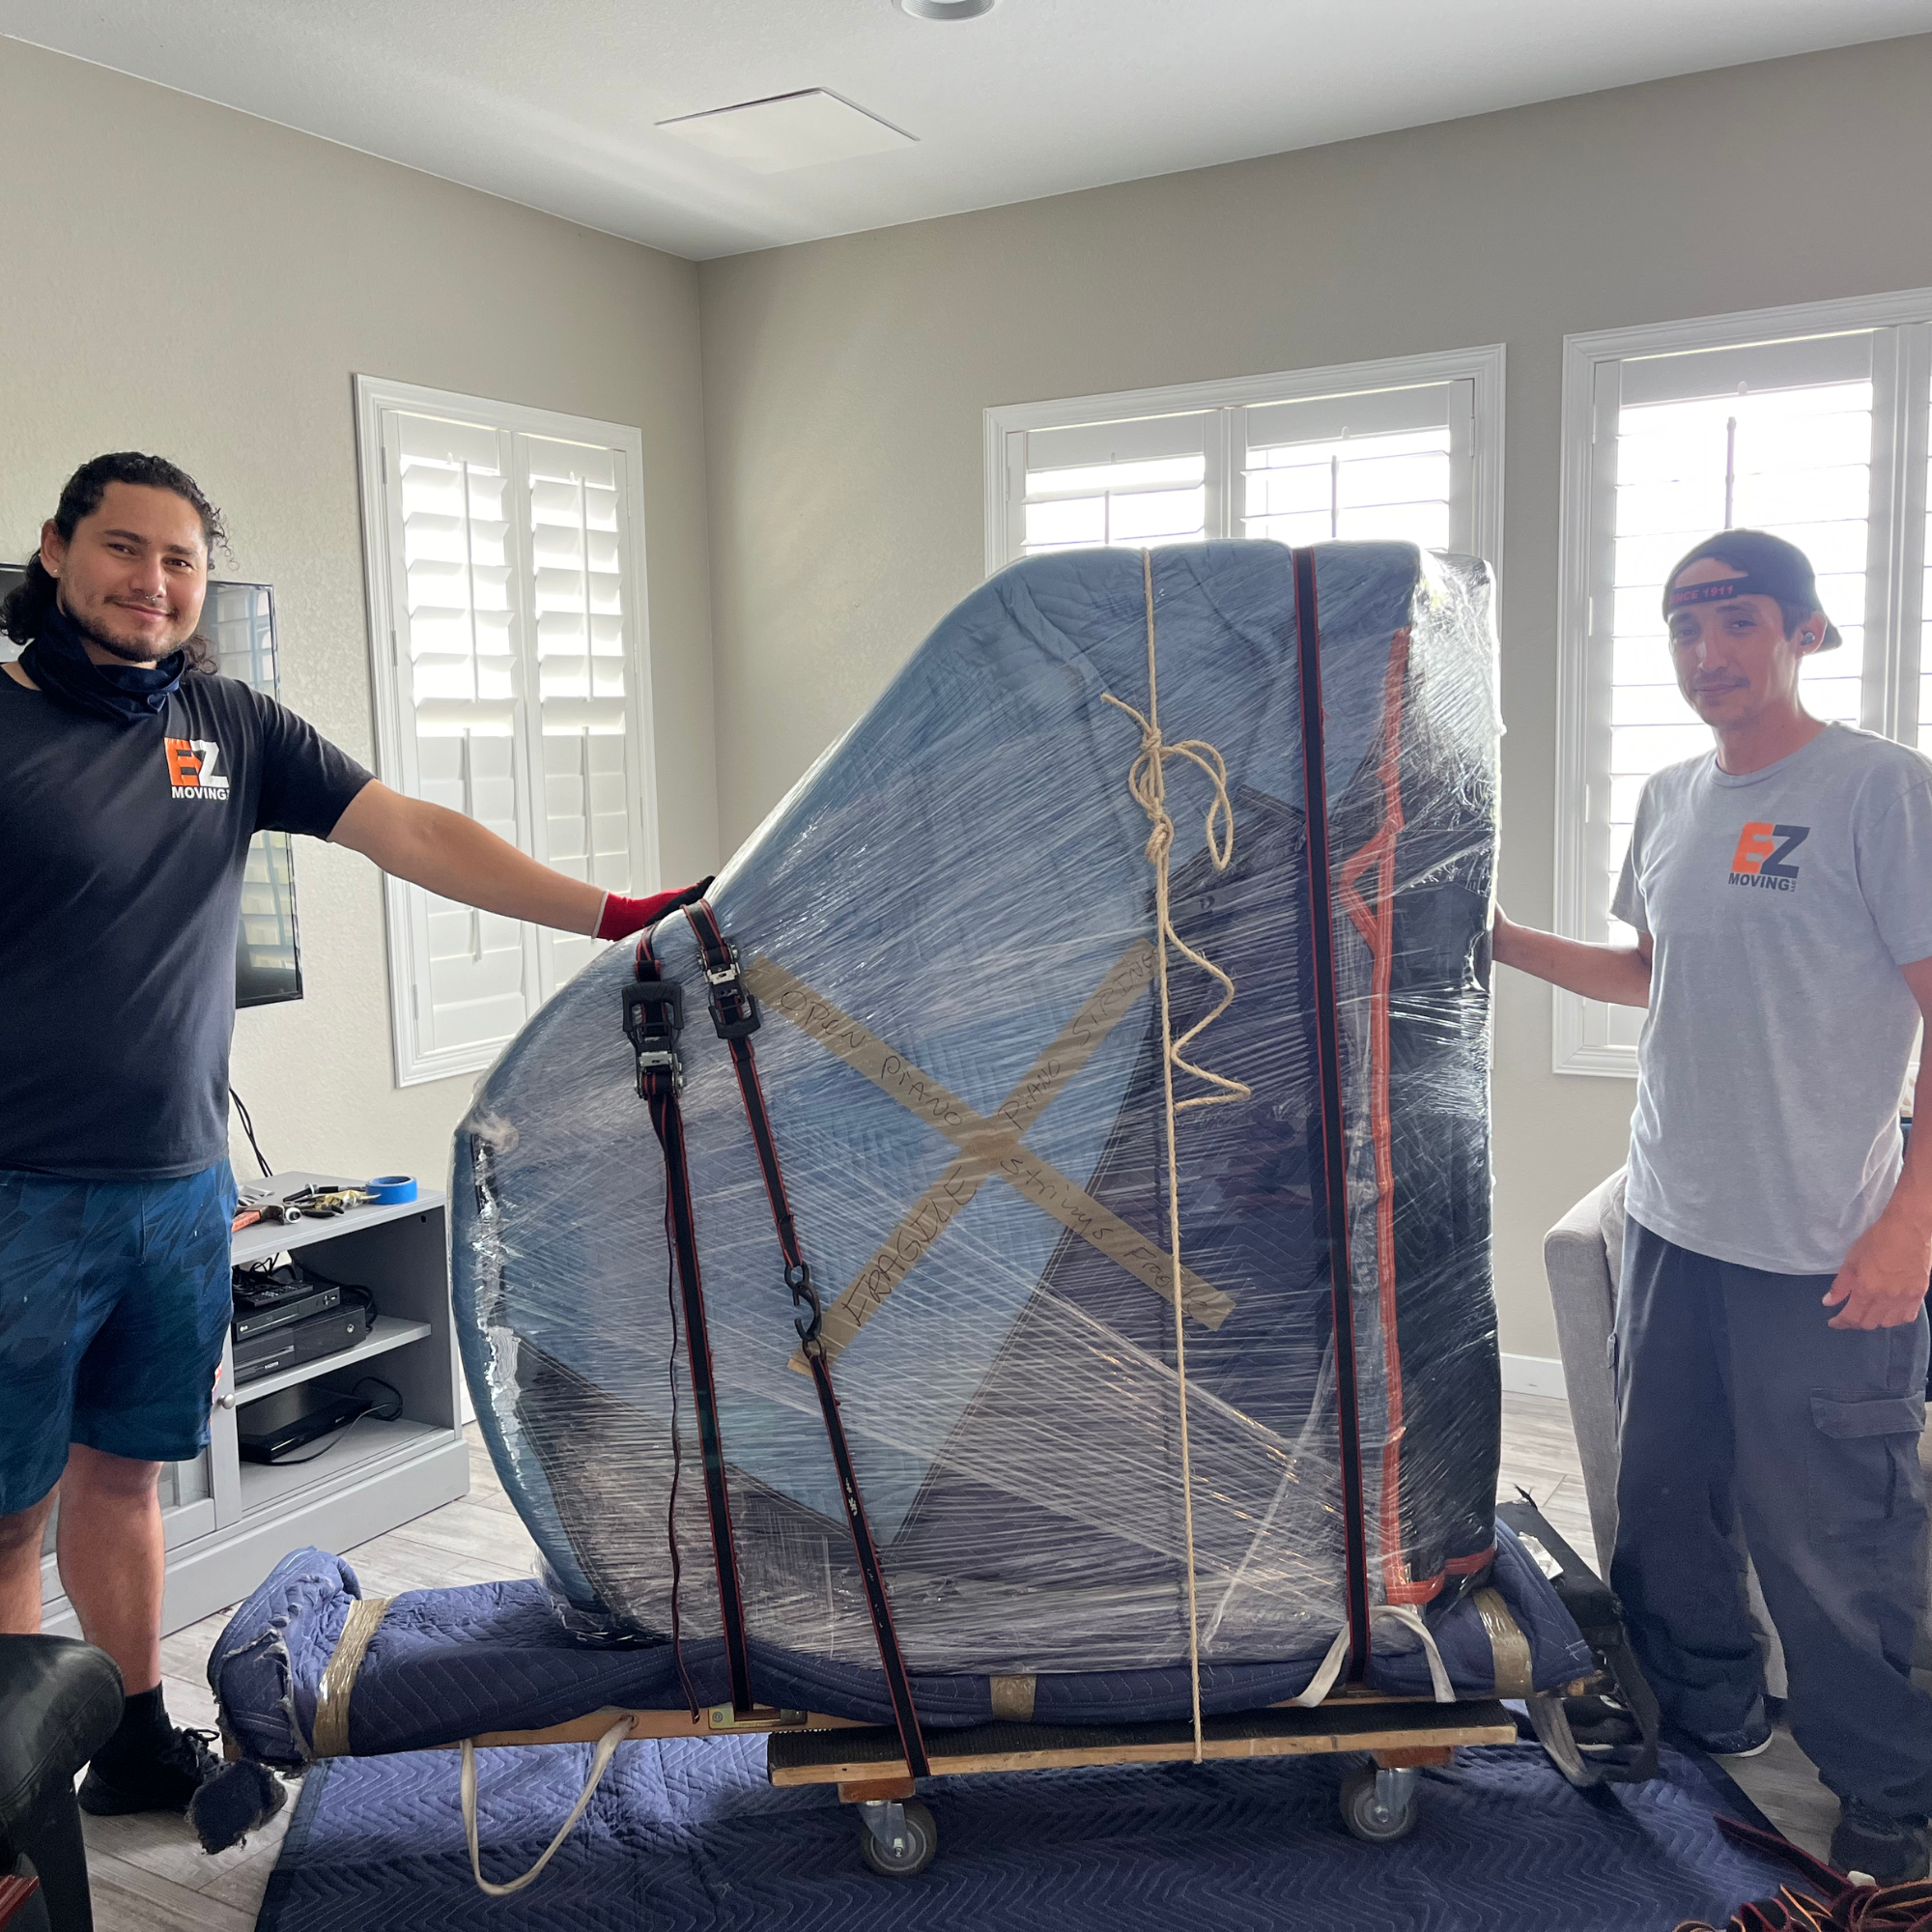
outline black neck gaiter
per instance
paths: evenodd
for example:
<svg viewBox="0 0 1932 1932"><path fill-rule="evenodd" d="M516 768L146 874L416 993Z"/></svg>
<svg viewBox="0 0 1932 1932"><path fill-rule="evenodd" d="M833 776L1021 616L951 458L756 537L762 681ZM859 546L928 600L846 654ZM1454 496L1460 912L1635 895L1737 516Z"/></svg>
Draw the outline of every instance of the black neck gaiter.
<svg viewBox="0 0 1932 1932"><path fill-rule="evenodd" d="M43 692L71 707L128 724L162 714L169 697L179 685L186 664L185 652L178 651L148 668L121 664L98 665L88 656L80 630L56 602L46 611L34 640L19 657L20 666Z"/></svg>

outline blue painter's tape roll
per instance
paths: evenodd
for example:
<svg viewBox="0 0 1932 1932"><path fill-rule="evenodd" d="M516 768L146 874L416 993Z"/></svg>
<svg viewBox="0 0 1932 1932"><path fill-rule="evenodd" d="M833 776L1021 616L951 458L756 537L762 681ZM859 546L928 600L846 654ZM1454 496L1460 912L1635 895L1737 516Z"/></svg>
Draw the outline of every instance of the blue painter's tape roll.
<svg viewBox="0 0 1932 1932"><path fill-rule="evenodd" d="M364 1190L373 1197L374 1205L393 1205L416 1200L418 1192L416 1179L409 1176L384 1176L374 1178L367 1181Z"/></svg>

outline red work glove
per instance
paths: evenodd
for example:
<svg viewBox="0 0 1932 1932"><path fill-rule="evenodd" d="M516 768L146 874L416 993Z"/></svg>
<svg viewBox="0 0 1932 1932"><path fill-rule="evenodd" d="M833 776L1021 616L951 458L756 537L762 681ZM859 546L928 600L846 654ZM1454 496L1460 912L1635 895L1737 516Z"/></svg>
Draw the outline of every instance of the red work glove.
<svg viewBox="0 0 1932 1932"><path fill-rule="evenodd" d="M649 926L668 913L701 898L713 883L709 875L696 884L683 889L638 897L607 893L595 938L604 941L614 941L626 938Z"/></svg>

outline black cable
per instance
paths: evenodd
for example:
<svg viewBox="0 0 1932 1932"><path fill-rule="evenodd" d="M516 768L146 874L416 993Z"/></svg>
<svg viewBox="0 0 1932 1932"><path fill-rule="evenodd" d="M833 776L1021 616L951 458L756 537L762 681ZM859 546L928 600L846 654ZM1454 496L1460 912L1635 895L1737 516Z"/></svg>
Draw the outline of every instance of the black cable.
<svg viewBox="0 0 1932 1932"><path fill-rule="evenodd" d="M272 1178L274 1171L264 1155L257 1140L248 1110L241 1095L231 1086L229 1094L230 1100L240 1119L249 1145L260 1166L264 1178Z"/></svg>

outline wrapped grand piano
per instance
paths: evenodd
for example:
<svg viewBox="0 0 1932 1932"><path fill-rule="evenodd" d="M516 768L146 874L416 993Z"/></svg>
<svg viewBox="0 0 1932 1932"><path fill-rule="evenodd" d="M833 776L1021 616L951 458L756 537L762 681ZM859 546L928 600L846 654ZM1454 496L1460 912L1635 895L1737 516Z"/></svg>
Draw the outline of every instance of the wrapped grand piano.
<svg viewBox="0 0 1932 1932"><path fill-rule="evenodd" d="M707 968L685 915L657 926L645 972L682 990L649 1045L674 1096L691 1201L684 1272L654 1110L639 1097L635 950L612 948L538 1013L486 1079L455 1142L454 1281L463 1358L492 1457L543 1554L560 1619L586 1641L662 1647L668 1701L740 1699L720 1603L737 1600L755 1699L876 1720L891 1717L881 1647L813 1377L734 1053L706 1008L739 1018L822 1324L817 1337L922 1723L944 1726L1008 1714L1066 1721L1185 1714L1195 1679L1209 1713L1320 1695L1341 1676L1398 1692L1489 1694L1501 1676L1471 1592L1493 1584L1528 1634L1539 1690L1574 1675L1588 1656L1492 1511L1499 1449L1498 1360L1490 1265L1489 957L1499 727L1488 569L1403 545L1251 543L1041 555L1002 572L953 611L743 847L708 896L741 976Z"/></svg>

